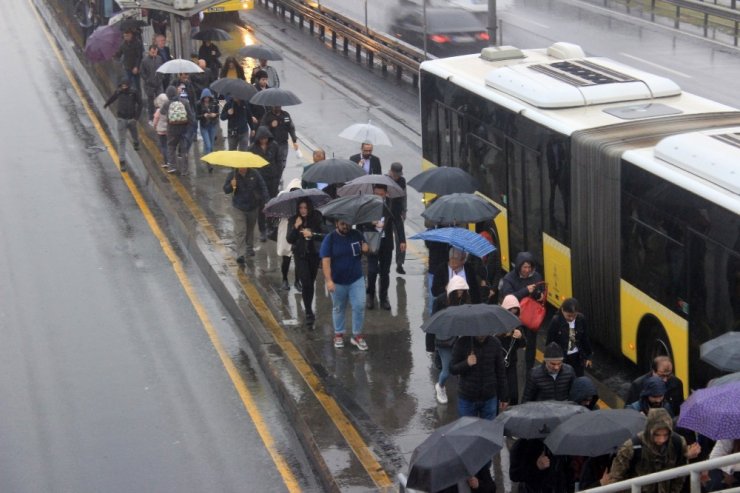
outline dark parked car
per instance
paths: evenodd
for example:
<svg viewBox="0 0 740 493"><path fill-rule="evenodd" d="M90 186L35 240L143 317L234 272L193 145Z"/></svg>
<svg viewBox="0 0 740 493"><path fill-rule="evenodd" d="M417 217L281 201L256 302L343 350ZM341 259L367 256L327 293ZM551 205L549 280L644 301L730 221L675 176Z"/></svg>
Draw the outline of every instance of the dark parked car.
<svg viewBox="0 0 740 493"><path fill-rule="evenodd" d="M472 13L459 9L435 7L426 7L426 18L427 52L439 57L444 57L465 54L479 53L481 49L489 45L489 36L483 23ZM390 34L408 43L420 48L424 48L424 20L422 8L417 5L400 7L394 14L389 30Z"/></svg>

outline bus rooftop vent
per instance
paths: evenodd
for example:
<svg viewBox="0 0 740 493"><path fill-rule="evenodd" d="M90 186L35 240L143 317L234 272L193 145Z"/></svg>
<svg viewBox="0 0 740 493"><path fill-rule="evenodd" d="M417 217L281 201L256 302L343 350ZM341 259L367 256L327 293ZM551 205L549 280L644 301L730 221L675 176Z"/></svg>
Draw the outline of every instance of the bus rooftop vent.
<svg viewBox="0 0 740 493"><path fill-rule="evenodd" d="M707 133L695 132L667 137L660 141L654 150L655 157L673 165L691 174L704 179L735 194L740 196L740 165L740 128L724 129L724 133Z"/></svg>
<svg viewBox="0 0 740 493"><path fill-rule="evenodd" d="M585 53L579 45L565 42L557 42L547 48L547 55L553 58L562 59L581 58L585 58Z"/></svg>
<svg viewBox="0 0 740 493"><path fill-rule="evenodd" d="M578 60L564 61L547 64L540 64L530 65L529 68L542 73L566 83L577 86L585 86L616 83L619 82L633 82L637 80L630 76L597 64L587 60L582 59Z"/></svg>
<svg viewBox="0 0 740 493"><path fill-rule="evenodd" d="M518 48L511 46L491 46L482 49L481 54L481 58L484 60L494 62L503 60L520 59L524 58L524 53Z"/></svg>

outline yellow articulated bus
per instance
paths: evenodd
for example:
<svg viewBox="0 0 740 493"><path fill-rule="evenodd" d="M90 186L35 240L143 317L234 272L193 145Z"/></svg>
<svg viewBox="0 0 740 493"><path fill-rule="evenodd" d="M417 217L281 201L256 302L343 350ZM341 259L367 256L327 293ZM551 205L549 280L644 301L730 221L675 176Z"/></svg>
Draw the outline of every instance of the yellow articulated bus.
<svg viewBox="0 0 740 493"><path fill-rule="evenodd" d="M254 8L254 0L228 0L208 8L204 10L205 13L228 12L238 11L243 10L249 10Z"/></svg>
<svg viewBox="0 0 740 493"><path fill-rule="evenodd" d="M692 389L701 386L718 373L699 359L699 344L740 326L740 110L682 91L673 81L605 58L587 57L579 46L557 42L547 49L521 50L510 47L489 48L478 54L426 61L420 68L420 93L424 166L457 166L471 173L480 185L480 189L502 212L495 220L504 266L509 268L518 251L531 251L540 261L549 285L549 302L556 307L567 297L576 296L591 322L591 337L612 353L623 355L645 370L654 356L665 354L674 357L676 374Z"/></svg>

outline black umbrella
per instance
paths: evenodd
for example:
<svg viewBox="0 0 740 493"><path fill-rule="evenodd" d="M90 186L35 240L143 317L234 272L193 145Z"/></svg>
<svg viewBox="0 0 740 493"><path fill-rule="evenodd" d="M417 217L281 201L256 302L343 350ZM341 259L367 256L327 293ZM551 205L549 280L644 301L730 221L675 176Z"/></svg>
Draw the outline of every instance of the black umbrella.
<svg viewBox="0 0 740 493"><path fill-rule="evenodd" d="M740 332L728 332L720 336L704 343L700 347L700 359L720 370L730 372L735 372L740 371Z"/></svg>
<svg viewBox="0 0 740 493"><path fill-rule="evenodd" d="M250 100L257 92L255 87L241 79L235 78L221 78L211 83L210 88L216 93L225 97L230 96L246 102Z"/></svg>
<svg viewBox="0 0 740 493"><path fill-rule="evenodd" d="M740 372L737 372L729 374L711 380L706 387L713 387L718 385L722 385L736 381L740 381Z"/></svg>
<svg viewBox="0 0 740 493"><path fill-rule="evenodd" d="M233 39L231 35L227 31L217 28L209 28L207 29L202 29L197 33L192 36L192 40L193 39L204 41L225 41Z"/></svg>
<svg viewBox="0 0 740 493"><path fill-rule="evenodd" d="M559 425L577 414L591 412L586 407L569 402L553 401L529 402L511 407L496 417L494 421L502 423L504 427L504 435L528 439L536 439L545 438Z"/></svg>
<svg viewBox="0 0 740 493"><path fill-rule="evenodd" d="M500 334L509 332L520 326L521 322L519 318L499 305L479 304L467 304L456 306L452 306L438 312L428 319L421 327L424 331L436 335L440 340L456 336L484 336Z"/></svg>
<svg viewBox="0 0 740 493"><path fill-rule="evenodd" d="M439 491L469 477L473 476L496 454L503 448L503 427L491 421L473 417L463 417L437 429L415 449L411 457L409 473L406 487L418 490L433 492Z"/></svg>
<svg viewBox="0 0 740 493"><path fill-rule="evenodd" d="M251 104L266 106L287 106L301 104L301 100L294 94L288 90L280 88L267 88L254 95L250 101Z"/></svg>
<svg viewBox="0 0 740 493"><path fill-rule="evenodd" d="M271 48L263 45L249 45L251 46L246 46L240 49L238 53L242 56L257 59L261 59L273 61L278 61L283 59L281 55Z"/></svg>
<svg viewBox="0 0 740 493"><path fill-rule="evenodd" d="M324 216L336 220L342 220L352 224L360 224L379 220L383 215L383 199L376 195L357 195L335 199L320 207L318 209Z"/></svg>
<svg viewBox="0 0 740 493"><path fill-rule="evenodd" d="M291 217L297 214L297 205L300 199L307 198L312 202L314 208L317 208L329 202L332 198L322 191L315 189L299 189L293 191L282 193L268 201L263 210L264 214L269 217L279 217L286 218Z"/></svg>
<svg viewBox="0 0 740 493"><path fill-rule="evenodd" d="M476 195L467 193L453 193L453 194L442 196L435 200L421 215L433 223L444 224L474 223L486 220L490 220L500 213L500 210L482 198Z"/></svg>
<svg viewBox="0 0 740 493"><path fill-rule="evenodd" d="M303 180L313 183L326 183L331 184L348 182L356 178L366 175L364 171L358 164L346 159L338 159L332 158L316 162L306 168L303 174Z"/></svg>
<svg viewBox="0 0 740 493"><path fill-rule="evenodd" d="M433 193L437 195L447 195L453 193L474 193L477 189L475 179L468 173L460 168L443 166L432 168L421 173L408 181L408 185L420 192L425 193Z"/></svg>
<svg viewBox="0 0 740 493"><path fill-rule="evenodd" d="M544 443L554 455L569 455L593 457L612 453L627 440L645 428L646 417L638 411L631 409L606 409L587 412L576 415L568 419L561 424L545 439Z"/></svg>
<svg viewBox="0 0 740 493"><path fill-rule="evenodd" d="M372 194L374 185L380 184L387 186L387 197L392 198L399 198L405 196L406 192L390 177L385 175L365 175L363 170L363 175L348 182L337 191L339 196L345 196L361 194Z"/></svg>
<svg viewBox="0 0 740 493"><path fill-rule="evenodd" d="M118 24L120 30L124 32L129 30L133 30L141 28L147 25L147 24L144 20L129 17L121 20Z"/></svg>

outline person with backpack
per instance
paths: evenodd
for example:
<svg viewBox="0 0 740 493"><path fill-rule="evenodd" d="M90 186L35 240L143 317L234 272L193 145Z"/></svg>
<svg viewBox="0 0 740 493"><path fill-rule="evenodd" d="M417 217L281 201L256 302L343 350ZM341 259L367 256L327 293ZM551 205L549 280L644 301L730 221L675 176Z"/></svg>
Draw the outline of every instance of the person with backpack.
<svg viewBox="0 0 740 493"><path fill-rule="evenodd" d="M608 484L673 468L687 464L689 452L687 444L683 437L673 431L673 421L667 410L660 408L650 410L647 417L644 431L629 439L620 447L608 473L602 478L602 484ZM674 479L643 486L641 490L645 493L680 493L686 476L682 476Z"/></svg>
<svg viewBox="0 0 740 493"><path fill-rule="evenodd" d="M140 115L142 108L142 103L140 95L135 89L130 86L129 79L125 78L120 80L118 87L105 103L103 108L106 108L117 101L117 108L116 112L117 120L117 142L118 146L117 151L119 157L120 171L127 172L126 161L126 152L127 134L130 133L133 142L134 150L138 150L140 146L137 125L137 121Z"/></svg>
<svg viewBox="0 0 740 493"><path fill-rule="evenodd" d="M187 159L188 147L187 134L190 126L195 120L195 115L192 107L191 107L186 94L181 96L175 86L169 86L166 91L168 101L164 104L160 110L161 115L165 116L167 120L167 151L168 173L174 173L178 172L183 176L187 175L187 169L188 163ZM178 161L178 150L182 160Z"/></svg>

